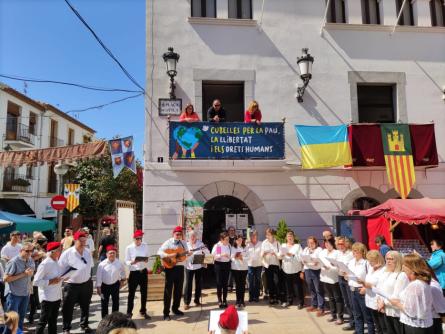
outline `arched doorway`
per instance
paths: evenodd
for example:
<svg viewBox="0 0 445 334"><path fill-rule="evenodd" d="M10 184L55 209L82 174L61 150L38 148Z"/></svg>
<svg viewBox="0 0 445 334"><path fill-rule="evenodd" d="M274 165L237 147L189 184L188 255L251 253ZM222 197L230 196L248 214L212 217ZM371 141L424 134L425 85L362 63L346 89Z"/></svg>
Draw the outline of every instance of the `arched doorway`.
<svg viewBox="0 0 445 334"><path fill-rule="evenodd" d="M248 225L249 227L253 226L254 222L252 213L248 206L241 200L235 197L227 195L223 195L221 196L217 196L207 201L204 206L203 223L203 231L202 240L210 250L214 247L212 246L219 241L219 234L226 229L226 214L247 214L248 218ZM215 281L213 266L209 265L208 269L204 273L203 285L206 288L213 286Z"/></svg>
<svg viewBox="0 0 445 334"><path fill-rule="evenodd" d="M369 197L359 197L353 201L352 208L354 210L366 210L372 208L381 204L379 201L373 198Z"/></svg>

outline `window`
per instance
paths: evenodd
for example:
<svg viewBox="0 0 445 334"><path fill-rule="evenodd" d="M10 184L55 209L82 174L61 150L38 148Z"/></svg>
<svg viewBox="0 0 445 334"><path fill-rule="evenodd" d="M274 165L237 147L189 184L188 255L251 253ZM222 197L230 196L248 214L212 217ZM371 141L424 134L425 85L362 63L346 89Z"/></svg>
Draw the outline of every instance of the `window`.
<svg viewBox="0 0 445 334"><path fill-rule="evenodd" d="M91 137L87 135L84 135L83 138L83 143L87 143L91 142Z"/></svg>
<svg viewBox="0 0 445 334"><path fill-rule="evenodd" d="M28 180L32 180L34 175L34 170L33 166L27 166L26 169L26 177Z"/></svg>
<svg viewBox="0 0 445 334"><path fill-rule="evenodd" d="M432 26L445 26L445 3L441 0L431 0L430 2L430 6L431 20Z"/></svg>
<svg viewBox="0 0 445 334"><path fill-rule="evenodd" d="M58 133L58 122L54 120L51 120L50 135L50 147L57 147L58 145L58 137L57 139Z"/></svg>
<svg viewBox="0 0 445 334"><path fill-rule="evenodd" d="M327 14L327 22L332 23L346 23L346 18L345 1L343 0L331 0L330 3ZM326 0L326 4L327 2L329 0Z"/></svg>
<svg viewBox="0 0 445 334"><path fill-rule="evenodd" d="M228 3L228 17L230 18L241 19L252 19L252 0L229 0Z"/></svg>
<svg viewBox="0 0 445 334"><path fill-rule="evenodd" d="M362 16L362 22L365 24L380 24L380 15L379 0L361 0Z"/></svg>
<svg viewBox="0 0 445 334"><path fill-rule="evenodd" d="M226 111L226 122L244 122L244 82L216 81L203 81L202 86L203 98L202 113L203 111L202 120L207 122L207 112L215 99L220 99L222 106Z"/></svg>
<svg viewBox="0 0 445 334"><path fill-rule="evenodd" d="M216 0L192 0L191 5L191 7L192 17L211 17L216 18Z"/></svg>
<svg viewBox="0 0 445 334"><path fill-rule="evenodd" d="M50 164L48 164L48 193L57 193L57 176L54 171L55 162Z"/></svg>
<svg viewBox="0 0 445 334"><path fill-rule="evenodd" d="M393 123L396 121L394 103L394 97L395 85L358 85L357 88L358 103L359 123Z"/></svg>
<svg viewBox="0 0 445 334"><path fill-rule="evenodd" d="M405 5L404 7L398 23L400 25L414 25L413 6L411 2L412 1L405 1ZM404 0L396 0L396 3L397 15L399 15L401 9L402 3L403 5Z"/></svg>
<svg viewBox="0 0 445 334"><path fill-rule="evenodd" d="M18 105L9 101L8 100L7 109L6 130L6 139L9 140L17 140L18 125L18 121L20 114L20 110L22 108Z"/></svg>
<svg viewBox="0 0 445 334"><path fill-rule="evenodd" d="M35 135L36 135L36 128L37 120L37 116L36 114L31 112L29 118L29 133Z"/></svg>
<svg viewBox="0 0 445 334"><path fill-rule="evenodd" d="M68 145L74 145L74 129L69 128L68 131Z"/></svg>

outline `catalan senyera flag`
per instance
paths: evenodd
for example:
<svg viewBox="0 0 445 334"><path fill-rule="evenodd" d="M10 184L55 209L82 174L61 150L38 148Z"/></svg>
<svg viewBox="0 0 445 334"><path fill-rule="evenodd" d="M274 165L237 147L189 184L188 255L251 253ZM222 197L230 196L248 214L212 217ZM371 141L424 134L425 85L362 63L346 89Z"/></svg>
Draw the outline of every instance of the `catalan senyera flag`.
<svg viewBox="0 0 445 334"><path fill-rule="evenodd" d="M348 140L348 133L346 125L332 126L311 126L295 125L298 140L301 147L301 154L302 168L307 169L333 167L347 165L352 165L352 160L350 146Z"/></svg>
<svg viewBox="0 0 445 334"><path fill-rule="evenodd" d="M70 212L72 212L78 205L79 207L80 189L80 184L65 184L64 187L64 194L63 194L67 201L66 209Z"/></svg>
<svg viewBox="0 0 445 334"><path fill-rule="evenodd" d="M410 193L411 189L415 182L415 174L410 135L409 126L406 124L381 124L381 130L384 154L388 178L390 183L400 195L402 199L406 199Z"/></svg>

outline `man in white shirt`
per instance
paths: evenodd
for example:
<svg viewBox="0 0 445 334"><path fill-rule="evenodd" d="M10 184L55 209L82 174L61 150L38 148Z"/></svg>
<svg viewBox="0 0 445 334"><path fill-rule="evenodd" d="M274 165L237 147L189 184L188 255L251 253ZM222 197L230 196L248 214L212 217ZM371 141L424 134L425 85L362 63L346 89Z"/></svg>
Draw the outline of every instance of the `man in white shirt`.
<svg viewBox="0 0 445 334"><path fill-rule="evenodd" d="M129 269L128 288L127 317L131 318L134 305L134 298L137 287L139 284L141 296L141 302L140 315L148 320L152 318L147 313L146 307L147 295L148 273L147 269L149 253L148 245L142 241L144 233L140 230L136 230L133 235L134 242L128 246L127 246L125 254L125 262Z"/></svg>
<svg viewBox="0 0 445 334"><path fill-rule="evenodd" d="M172 308L172 312L176 315L181 316L185 314L179 310L180 302L183 289L185 259L182 261L176 263L171 269L165 268L165 276L164 301L164 308L163 312L164 316L164 320L170 320L170 308L172 296L172 292L174 291ZM174 250L180 248L186 253L181 256L190 255L188 251L187 243L182 240L183 234L183 230L181 226L177 226L173 231L173 237L164 242L158 251L158 255L163 259L168 258L177 259L178 257L176 253L171 254L166 252L168 250Z"/></svg>
<svg viewBox="0 0 445 334"><path fill-rule="evenodd" d="M124 265L119 259L116 259L117 248L113 245L108 245L106 248L107 254L106 252L107 258L98 265L96 276L96 285L97 293L101 298L101 308L102 320L108 313L108 306L110 295L112 299L112 312L119 311L119 291L124 282L126 277Z"/></svg>
<svg viewBox="0 0 445 334"><path fill-rule="evenodd" d="M88 227L84 227L82 230L84 231L87 236L87 242L86 246L90 252L92 256L93 256L95 249L94 239L93 238Z"/></svg>
<svg viewBox="0 0 445 334"><path fill-rule="evenodd" d="M76 268L75 272L68 278L67 283L64 287L64 300L62 308L63 322L63 334L69 334L71 329L71 325L74 307L76 303L79 303L81 311L80 327L86 333L91 333L92 331L88 324L89 320L89 308L91 301L93 290L93 284L91 278L91 270L93 263L92 257L89 251L86 247L87 237L83 231L77 231L74 235L75 245L63 252L60 258L59 263L62 269L62 273L66 272L71 268Z"/></svg>
<svg viewBox="0 0 445 334"><path fill-rule="evenodd" d="M46 326L48 323L48 334L57 334L57 321L62 295L62 273L58 262L61 252L61 242L51 242L47 244L47 256L40 264L34 277L33 285L38 287L38 293L41 304L41 312L39 321L36 328L36 334L43 334Z"/></svg>
<svg viewBox="0 0 445 334"><path fill-rule="evenodd" d="M249 302L259 302L260 293L261 285L262 261L261 252L261 241L258 241L258 235L257 231L252 231L250 234L250 241L247 246L248 258L248 271L249 293Z"/></svg>
<svg viewBox="0 0 445 334"><path fill-rule="evenodd" d="M2 259L3 259L7 262L11 259L18 255L19 255L21 248L20 240L21 234L19 231L14 231L10 233L10 242L7 243L1 250L0 254Z"/></svg>

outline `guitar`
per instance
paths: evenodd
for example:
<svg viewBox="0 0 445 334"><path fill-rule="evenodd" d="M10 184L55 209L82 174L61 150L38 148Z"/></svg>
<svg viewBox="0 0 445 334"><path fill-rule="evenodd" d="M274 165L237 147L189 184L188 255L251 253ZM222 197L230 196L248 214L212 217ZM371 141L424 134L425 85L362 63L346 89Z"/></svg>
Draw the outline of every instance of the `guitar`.
<svg viewBox="0 0 445 334"><path fill-rule="evenodd" d="M175 249L170 249L164 250L165 253L170 255L171 254L176 254L176 256L172 257L166 257L162 258L162 263L164 268L169 269L173 268L178 262L183 262L186 258L186 256L188 252L192 252L206 248L206 246L201 246L201 247L186 251L181 247L179 247Z"/></svg>

